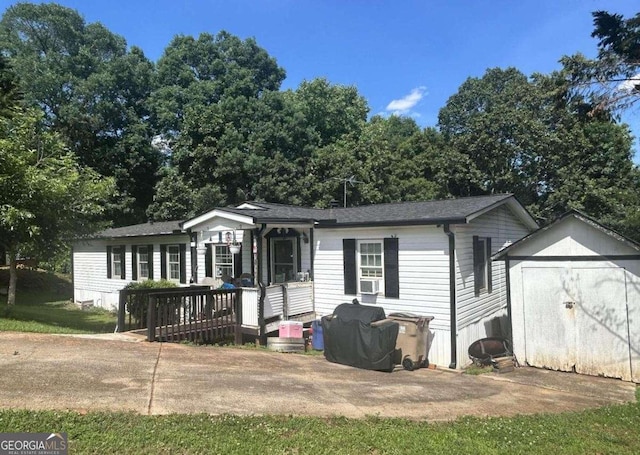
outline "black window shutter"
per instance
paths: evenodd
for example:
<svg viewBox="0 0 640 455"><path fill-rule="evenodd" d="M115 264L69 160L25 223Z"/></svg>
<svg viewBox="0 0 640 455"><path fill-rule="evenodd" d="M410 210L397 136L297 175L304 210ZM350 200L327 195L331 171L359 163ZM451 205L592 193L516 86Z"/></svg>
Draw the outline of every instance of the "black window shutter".
<svg viewBox="0 0 640 455"><path fill-rule="evenodd" d="M111 245L106 247L107 255L107 278L112 278L112 249Z"/></svg>
<svg viewBox="0 0 640 455"><path fill-rule="evenodd" d="M301 255L302 257L301 248L301 243L299 235L295 235L297 236L293 238L296 245L297 264L296 262L297 273L298 272L302 272L301 268Z"/></svg>
<svg viewBox="0 0 640 455"><path fill-rule="evenodd" d="M208 277L213 277L212 265L213 253L213 245L209 243L210 244L206 244L205 261L205 276Z"/></svg>
<svg viewBox="0 0 640 455"><path fill-rule="evenodd" d="M492 293L492 274L491 247L492 249L491 242L491 238L486 238L486 256L487 278L487 287L488 293Z"/></svg>
<svg viewBox="0 0 640 455"><path fill-rule="evenodd" d="M147 246L148 258L148 277L151 281L152 280L154 279L153 270L154 269L153 264L153 256L154 248L153 244Z"/></svg>
<svg viewBox="0 0 640 455"><path fill-rule="evenodd" d="M234 273L235 278L239 277L242 273L242 251L237 254L233 254Z"/></svg>
<svg viewBox="0 0 640 455"><path fill-rule="evenodd" d="M482 273L481 255L480 248L480 242L478 236L473 236L473 259L474 281L474 293L477 298L480 293L480 289L482 281L481 273Z"/></svg>
<svg viewBox="0 0 640 455"><path fill-rule="evenodd" d="M120 246L121 250L121 279L126 279L126 256L125 251L126 253L126 247L127 246L124 245Z"/></svg>
<svg viewBox="0 0 640 455"><path fill-rule="evenodd" d="M161 268L161 279L166 279L167 277L167 264L166 249L166 245L162 244L160 246Z"/></svg>
<svg viewBox="0 0 640 455"><path fill-rule="evenodd" d="M137 270L138 268L137 247L136 245L132 245L131 248L132 271L132 280L137 280L138 278L138 274Z"/></svg>
<svg viewBox="0 0 640 455"><path fill-rule="evenodd" d="M398 238L384 238L384 271L385 293L385 297L395 298L399 298L399 275L398 252Z"/></svg>
<svg viewBox="0 0 640 455"><path fill-rule="evenodd" d="M343 239L344 286L344 291L345 295L357 295L357 275L356 252L356 239Z"/></svg>
<svg viewBox="0 0 640 455"><path fill-rule="evenodd" d="M185 244L181 244L179 245L180 253L180 283L186 283L186 246Z"/></svg>

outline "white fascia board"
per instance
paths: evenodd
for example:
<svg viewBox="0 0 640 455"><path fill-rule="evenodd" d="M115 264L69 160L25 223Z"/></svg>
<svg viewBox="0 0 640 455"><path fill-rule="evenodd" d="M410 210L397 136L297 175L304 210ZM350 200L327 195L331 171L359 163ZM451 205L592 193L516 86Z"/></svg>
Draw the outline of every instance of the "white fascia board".
<svg viewBox="0 0 640 455"><path fill-rule="evenodd" d="M206 223L217 217L239 225L250 227L254 227L254 221L252 217L227 212L217 209L211 211L187 221L183 223L182 228L185 230L191 229L196 226Z"/></svg>

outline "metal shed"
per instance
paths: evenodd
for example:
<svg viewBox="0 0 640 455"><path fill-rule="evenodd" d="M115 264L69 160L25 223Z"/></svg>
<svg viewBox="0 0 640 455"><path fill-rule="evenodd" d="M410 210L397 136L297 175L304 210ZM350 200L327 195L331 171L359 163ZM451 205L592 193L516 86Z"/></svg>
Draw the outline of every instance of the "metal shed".
<svg viewBox="0 0 640 455"><path fill-rule="evenodd" d="M512 325L513 350L518 361L533 366L622 379L627 381L640 382L640 245L576 211L571 211L553 223L535 232L504 249L492 258L506 262L508 287L508 311Z"/></svg>

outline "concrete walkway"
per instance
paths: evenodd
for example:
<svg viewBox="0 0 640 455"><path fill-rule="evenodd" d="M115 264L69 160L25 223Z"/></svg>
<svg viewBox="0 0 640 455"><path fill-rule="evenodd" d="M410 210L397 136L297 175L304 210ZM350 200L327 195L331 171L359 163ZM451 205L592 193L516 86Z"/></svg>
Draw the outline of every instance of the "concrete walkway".
<svg viewBox="0 0 640 455"><path fill-rule="evenodd" d="M327 362L322 355L313 356L277 353L253 349L198 347L177 344L151 343L121 334L94 336L65 336L0 332L0 408L49 409L132 411L142 414L194 413L254 415L267 414L362 417L370 415L429 420L450 420L464 415L499 416L545 412L573 411L635 400L635 385L616 380L527 368L519 368L508 374L471 376L445 370L423 369L411 372L398 368L392 373L367 371Z"/></svg>

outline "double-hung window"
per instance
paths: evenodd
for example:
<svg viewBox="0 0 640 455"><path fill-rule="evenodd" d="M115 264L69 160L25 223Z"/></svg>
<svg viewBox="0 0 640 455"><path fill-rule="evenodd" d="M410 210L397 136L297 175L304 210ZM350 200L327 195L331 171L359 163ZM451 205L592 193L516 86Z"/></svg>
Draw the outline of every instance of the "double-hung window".
<svg viewBox="0 0 640 455"><path fill-rule="evenodd" d="M400 298L399 260L399 240L396 236L382 239L369 240L343 239L344 295L369 294L380 294L387 298Z"/></svg>
<svg viewBox="0 0 640 455"><path fill-rule="evenodd" d="M383 292L384 275L383 246L382 241L368 241L360 241L358 246L359 270L359 285L361 293L374 293Z"/></svg>
<svg viewBox="0 0 640 455"><path fill-rule="evenodd" d="M233 255L230 251L228 245L215 245L214 265L215 275L217 278L221 278L226 275L229 276L233 276L234 272Z"/></svg>
<svg viewBox="0 0 640 455"><path fill-rule="evenodd" d="M112 252L112 261L113 267L112 265L113 275L118 277L122 275L123 265L123 253L121 247L113 247Z"/></svg>
<svg viewBox="0 0 640 455"><path fill-rule="evenodd" d="M180 275L180 250L178 245L168 245L167 248L167 256L168 272L168 276L169 280L180 281L181 276Z"/></svg>
<svg viewBox="0 0 640 455"><path fill-rule="evenodd" d="M492 282L491 253L491 237L485 237L473 236L473 243L474 277L474 288L475 296L479 296L482 291L486 291L488 293L492 293Z"/></svg>
<svg viewBox="0 0 640 455"><path fill-rule="evenodd" d="M138 278L143 280L145 279L149 279L150 276L149 271L149 250L147 246L139 246L138 249Z"/></svg>
<svg viewBox="0 0 640 455"><path fill-rule="evenodd" d="M107 278L114 278L125 279L125 246L119 245L121 246L107 246Z"/></svg>

